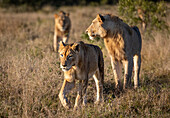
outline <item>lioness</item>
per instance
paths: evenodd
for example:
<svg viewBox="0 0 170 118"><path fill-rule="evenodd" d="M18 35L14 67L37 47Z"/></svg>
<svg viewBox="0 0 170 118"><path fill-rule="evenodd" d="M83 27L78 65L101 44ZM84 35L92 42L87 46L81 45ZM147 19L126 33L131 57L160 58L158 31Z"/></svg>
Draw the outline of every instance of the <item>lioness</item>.
<svg viewBox="0 0 170 118"><path fill-rule="evenodd" d="M93 20L91 25L87 28L86 32L89 35L90 39L94 39L94 37L98 36L104 39L104 42L107 50L111 59L111 62L114 74L116 88L120 88L120 81L122 68L121 66L123 62L124 68L124 90L128 86L129 86L131 82L131 78L133 67L134 64L134 88L137 88L139 85L139 75L141 63L141 46L142 42L141 37L139 30L136 26L134 27L130 27L119 18L115 16L108 14L103 14L105 15L98 14L96 18Z"/></svg>
<svg viewBox="0 0 170 118"><path fill-rule="evenodd" d="M54 50L55 51L59 50L58 49L58 44L61 40L62 41L65 43L68 41L70 29L71 29L71 22L69 17L69 13L66 13L62 11L60 11L59 14L55 14L55 25L54 40L53 44Z"/></svg>
<svg viewBox="0 0 170 118"><path fill-rule="evenodd" d="M65 44L65 43L61 41L59 45L60 62L60 66L64 72L64 81L61 89L59 95L59 97L63 106L66 108L69 108L68 103L68 101L65 95L73 88L75 87L75 81L79 80L79 84L78 93L75 102L74 109L78 107L82 101L84 106L86 103L86 91L88 84L88 82L89 78L93 77L95 81L97 90L97 97L96 102L98 103L102 101L103 99L103 93L104 73L104 63L103 56L102 52L99 47L94 45L88 44L83 43L82 41L71 44Z"/></svg>

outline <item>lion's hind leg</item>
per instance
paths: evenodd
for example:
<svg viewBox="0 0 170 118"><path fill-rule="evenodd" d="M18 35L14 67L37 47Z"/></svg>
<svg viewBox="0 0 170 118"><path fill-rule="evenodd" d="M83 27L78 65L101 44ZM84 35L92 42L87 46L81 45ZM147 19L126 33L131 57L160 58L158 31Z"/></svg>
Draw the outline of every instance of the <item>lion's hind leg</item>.
<svg viewBox="0 0 170 118"><path fill-rule="evenodd" d="M68 101L65 95L70 92L70 90L74 88L75 86L75 81L71 82L69 82L66 80L64 80L62 87L59 94L59 97L62 104L66 109L69 109L68 102Z"/></svg>
<svg viewBox="0 0 170 118"><path fill-rule="evenodd" d="M133 67L133 58L130 57L128 60L124 60L123 62L124 68L124 84L123 89L127 89L126 88L131 86L131 79Z"/></svg>
<svg viewBox="0 0 170 118"><path fill-rule="evenodd" d="M95 103L97 104L103 101L103 80L104 82L103 78L104 79L101 75L99 71L99 68L93 76L94 79L96 84L97 94L96 100Z"/></svg>
<svg viewBox="0 0 170 118"><path fill-rule="evenodd" d="M134 88L137 88L139 85L139 77L141 62L141 55L136 55L133 57L134 67Z"/></svg>

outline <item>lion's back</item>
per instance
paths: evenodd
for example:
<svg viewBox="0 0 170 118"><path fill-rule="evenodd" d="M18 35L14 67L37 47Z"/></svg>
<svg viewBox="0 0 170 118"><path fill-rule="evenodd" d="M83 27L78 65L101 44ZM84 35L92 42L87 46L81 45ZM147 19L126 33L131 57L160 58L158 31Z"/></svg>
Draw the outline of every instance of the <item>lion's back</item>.
<svg viewBox="0 0 170 118"><path fill-rule="evenodd" d="M90 54L90 58L91 57L95 56L99 58L103 58L103 54L99 46L91 44L84 44L86 45L85 50L86 48L86 52L89 56Z"/></svg>
<svg viewBox="0 0 170 118"><path fill-rule="evenodd" d="M85 50L86 50L85 54L85 58L88 58L88 61L89 67L94 68L94 67L99 68L99 69L102 75L103 72L104 74L104 63L103 54L100 48L101 47L99 47L96 45L89 44L85 44Z"/></svg>

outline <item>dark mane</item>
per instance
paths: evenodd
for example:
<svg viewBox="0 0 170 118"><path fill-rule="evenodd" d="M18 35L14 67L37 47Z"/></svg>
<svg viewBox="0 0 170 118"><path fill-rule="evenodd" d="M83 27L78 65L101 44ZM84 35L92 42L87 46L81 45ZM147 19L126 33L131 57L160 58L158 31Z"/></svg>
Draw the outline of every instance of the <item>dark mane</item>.
<svg viewBox="0 0 170 118"><path fill-rule="evenodd" d="M122 29L120 27L124 27L128 31L129 34L132 35L132 30L131 27L128 26L126 23L124 23L122 19L120 19L119 17L111 14L106 14L109 15L111 21L115 22L117 24L117 26L119 26L117 27L118 29L117 31L119 31L119 33L122 33L123 32ZM118 27L119 27L119 28Z"/></svg>
<svg viewBox="0 0 170 118"><path fill-rule="evenodd" d="M111 19L112 20L115 22L122 22L124 21L117 16L110 14L105 14L108 15Z"/></svg>

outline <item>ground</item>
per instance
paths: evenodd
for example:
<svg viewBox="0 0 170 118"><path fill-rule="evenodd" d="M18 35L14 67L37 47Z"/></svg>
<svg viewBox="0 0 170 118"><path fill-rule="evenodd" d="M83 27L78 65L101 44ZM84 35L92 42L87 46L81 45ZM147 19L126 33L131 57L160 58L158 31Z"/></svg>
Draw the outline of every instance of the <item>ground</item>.
<svg viewBox="0 0 170 118"><path fill-rule="evenodd" d="M81 38L85 30L98 13L112 13L118 16L117 6L105 6L101 7L62 7L58 10L47 12L38 11L36 12L29 12L19 13L7 12L3 10L0 10L0 117L68 117L70 118L75 117L127 117L170 117L170 75L170 41L167 33L153 32L155 40L149 40L143 39L142 52L142 65L140 77L140 88L136 90L132 88L129 89L120 93L115 92L113 74L110 62L110 59L102 41L90 42L84 38ZM104 103L101 105L93 105L96 95L96 91L94 79L90 79L87 91L87 96L88 102L87 106L76 111L70 110L65 110L62 106L59 100L58 95L60 89L63 81L63 73L59 66L59 61L58 54L54 52L52 46L54 31L54 13L57 13L60 9L70 13L70 17L72 22L72 26L69 43L81 40L90 43L96 44L100 46L104 54L105 66ZM74 89L68 96L73 106L76 95L76 89ZM167 17L167 22L169 22L170 14Z"/></svg>

